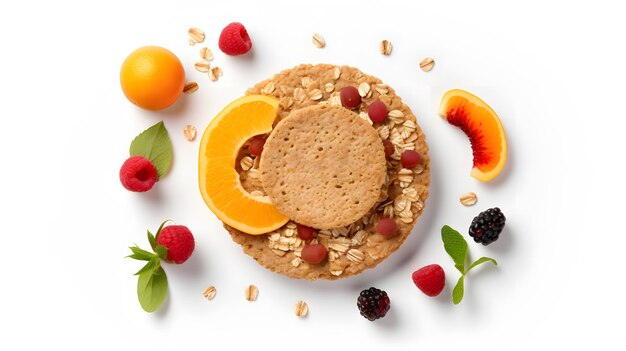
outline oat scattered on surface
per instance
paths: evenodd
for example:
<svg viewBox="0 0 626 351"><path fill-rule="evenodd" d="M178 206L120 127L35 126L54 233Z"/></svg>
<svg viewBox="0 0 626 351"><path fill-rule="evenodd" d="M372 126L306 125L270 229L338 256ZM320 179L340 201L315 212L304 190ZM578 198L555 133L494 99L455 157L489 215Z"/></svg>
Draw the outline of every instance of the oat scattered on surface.
<svg viewBox="0 0 626 351"><path fill-rule="evenodd" d="M323 96L323 92L319 89L313 89L309 94L310 99L315 101L320 100Z"/></svg>
<svg viewBox="0 0 626 351"><path fill-rule="evenodd" d="M275 88L275 83L272 81L269 82L269 83L265 85L265 86L261 91L262 94L268 95L274 92Z"/></svg>
<svg viewBox="0 0 626 351"><path fill-rule="evenodd" d="M353 262L358 263L362 262L364 260L365 256L360 250L356 249L350 249L347 253L347 255L346 255L348 259L349 260Z"/></svg>
<svg viewBox="0 0 626 351"><path fill-rule="evenodd" d="M392 46L391 42L387 40L383 40L380 44L380 50L381 54L386 56L390 55L390 54L392 50Z"/></svg>
<svg viewBox="0 0 626 351"><path fill-rule="evenodd" d="M312 37L312 41L314 45L318 48L322 48L325 47L326 43L324 39L319 33L315 33Z"/></svg>
<svg viewBox="0 0 626 351"><path fill-rule="evenodd" d="M192 27L188 30L188 34L190 39L189 41L190 45L194 45L194 44L203 42L205 38L205 33L201 29Z"/></svg>
<svg viewBox="0 0 626 351"><path fill-rule="evenodd" d="M306 303L306 302L300 300L294 305L293 310L297 317L305 317L308 313L308 306Z"/></svg>
<svg viewBox="0 0 626 351"><path fill-rule="evenodd" d="M326 83L324 87L325 92L326 92L330 93L334 91L335 87L333 83Z"/></svg>
<svg viewBox="0 0 626 351"><path fill-rule="evenodd" d="M190 94L198 90L199 87L197 83L195 82L189 82L185 84L183 91L183 93Z"/></svg>
<svg viewBox="0 0 626 351"><path fill-rule="evenodd" d="M256 301L258 294L258 288L254 285L249 285L245 290L245 296L246 300L251 301Z"/></svg>
<svg viewBox="0 0 626 351"><path fill-rule="evenodd" d="M221 68L217 66L216 66L212 68L211 68L209 72L208 71L209 77L212 81L217 81L219 76L223 75L223 72Z"/></svg>
<svg viewBox="0 0 626 351"><path fill-rule="evenodd" d="M465 194L463 194L460 198L460 202L465 206L470 206L474 205L477 201L477 195L473 192L469 192Z"/></svg>
<svg viewBox="0 0 626 351"><path fill-rule="evenodd" d="M209 301L214 299L216 295L216 288L213 286L208 286L203 292L204 297Z"/></svg>
<svg viewBox="0 0 626 351"><path fill-rule="evenodd" d="M210 63L207 61L199 61L194 64L195 69L199 71L200 72L205 73L209 72L210 68Z"/></svg>
<svg viewBox="0 0 626 351"><path fill-rule="evenodd" d="M186 125L186 126L183 131L184 137L187 139L185 140L191 141L195 140L197 132L196 128L192 125Z"/></svg>
<svg viewBox="0 0 626 351"><path fill-rule="evenodd" d="M420 68L425 72L429 72L433 67L435 63L433 59L429 57L427 57L420 62Z"/></svg>
<svg viewBox="0 0 626 351"><path fill-rule="evenodd" d="M254 168L253 168L248 171L248 176L254 179L258 179L260 176L260 174L258 170Z"/></svg>
<svg viewBox="0 0 626 351"><path fill-rule="evenodd" d="M310 77L306 76L301 79L301 85L305 88L307 88L313 81Z"/></svg>
<svg viewBox="0 0 626 351"><path fill-rule="evenodd" d="M341 71L339 67L335 67L333 70L333 78L336 80L340 77L341 73Z"/></svg>
<svg viewBox="0 0 626 351"><path fill-rule="evenodd" d="M366 82L361 82L358 87L358 91L361 97L367 97L370 92L370 85Z"/></svg>
<svg viewBox="0 0 626 351"><path fill-rule="evenodd" d="M212 52L209 48L205 47L204 47L200 49L200 57L205 60L211 61L214 57Z"/></svg>
<svg viewBox="0 0 626 351"><path fill-rule="evenodd" d="M251 169L253 165L254 161L251 157L248 156L244 156L240 161L240 165L242 169L242 170L247 171Z"/></svg>

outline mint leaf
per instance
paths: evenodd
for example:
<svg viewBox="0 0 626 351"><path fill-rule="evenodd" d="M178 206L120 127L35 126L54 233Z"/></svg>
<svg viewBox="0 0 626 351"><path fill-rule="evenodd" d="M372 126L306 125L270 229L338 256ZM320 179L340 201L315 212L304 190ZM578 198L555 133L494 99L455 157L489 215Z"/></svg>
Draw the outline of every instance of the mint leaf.
<svg viewBox="0 0 626 351"><path fill-rule="evenodd" d="M155 271L160 267L160 260L158 256L153 255L153 258L137 272L133 275L140 275L145 273L149 273L151 274Z"/></svg>
<svg viewBox="0 0 626 351"><path fill-rule="evenodd" d="M452 293L453 301L454 304L458 304L462 301L464 294L464 279L465 275L461 275L454 288Z"/></svg>
<svg viewBox="0 0 626 351"><path fill-rule="evenodd" d="M147 232L148 240L153 251L155 250L156 246L156 239L154 235L148 230Z"/></svg>
<svg viewBox="0 0 626 351"><path fill-rule="evenodd" d="M136 246L132 246L134 247L129 247L133 253L133 254L126 256L126 257L135 259L140 260L149 261L156 256L152 253L142 249Z"/></svg>
<svg viewBox="0 0 626 351"><path fill-rule="evenodd" d="M164 270L159 265L158 269L153 272L146 272L139 275L137 287L137 292L139 301L143 309L147 312L154 312L159 308L167 296L168 290L168 284L166 275Z"/></svg>
<svg viewBox="0 0 626 351"><path fill-rule="evenodd" d="M463 274L465 273L465 262L468 249L468 244L460 233L448 226L444 225L441 230L442 241L443 241L446 252L451 256L455 263L455 267Z"/></svg>
<svg viewBox="0 0 626 351"><path fill-rule="evenodd" d="M168 250L167 247L166 247L162 245L157 245L155 249L155 251L159 258L163 260L167 260L167 254Z"/></svg>
<svg viewBox="0 0 626 351"><path fill-rule="evenodd" d="M152 162L156 169L159 179L166 175L171 166L172 160L172 145L167 131L164 125L163 120L147 129L140 134L131 142L130 149L130 156L141 156L146 158Z"/></svg>
<svg viewBox="0 0 626 351"><path fill-rule="evenodd" d="M466 273L468 272L473 268L485 262L491 261L496 267L497 265L497 264L496 260L488 257L481 257L470 265L471 266L467 269Z"/></svg>

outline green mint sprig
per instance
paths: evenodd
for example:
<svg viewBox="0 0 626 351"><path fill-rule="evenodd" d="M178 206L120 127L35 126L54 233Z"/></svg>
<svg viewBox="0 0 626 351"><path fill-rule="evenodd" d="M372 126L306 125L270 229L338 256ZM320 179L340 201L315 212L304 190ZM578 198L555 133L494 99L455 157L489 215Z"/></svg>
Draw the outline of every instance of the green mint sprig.
<svg viewBox="0 0 626 351"><path fill-rule="evenodd" d="M452 293L453 303L456 304L460 303L464 295L464 279L468 272L478 265L489 261L497 266L497 263L495 259L487 257L482 257L475 261L466 269L466 264L468 249L468 245L465 239L459 232L448 226L444 225L441 230L442 241L443 241L446 252L450 255L454 262L456 268L460 271L461 275L454 288Z"/></svg>
<svg viewBox="0 0 626 351"><path fill-rule="evenodd" d="M164 125L163 121L161 121L142 132L131 142L130 149L130 156L141 156L147 159L153 164L157 171L158 177L160 179L168 173L172 163L172 145L167 131Z"/></svg>
<svg viewBox="0 0 626 351"><path fill-rule="evenodd" d="M168 283L166 274L161 265L161 261L167 259L167 247L157 244L157 239L166 222L165 220L160 226L155 236L148 229L147 236L153 252L146 251L136 246L129 247L133 254L126 256L126 257L147 262L141 269L134 274L138 276L137 292L139 301L142 308L147 312L154 312L161 306L167 296L168 290Z"/></svg>

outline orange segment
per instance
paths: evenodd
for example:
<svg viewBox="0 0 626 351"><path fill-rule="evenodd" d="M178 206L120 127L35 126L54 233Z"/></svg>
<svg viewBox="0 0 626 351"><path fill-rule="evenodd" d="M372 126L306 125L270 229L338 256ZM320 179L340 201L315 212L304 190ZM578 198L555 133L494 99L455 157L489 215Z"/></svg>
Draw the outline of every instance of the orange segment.
<svg viewBox="0 0 626 351"><path fill-rule="evenodd" d="M235 100L223 109L211 122L206 128L201 141L199 153L199 183L200 191L205 202L215 215L225 223L243 232L254 235L267 233L279 228L287 222L288 218L278 211L268 198L253 196L242 188L238 174L235 169L236 159L238 152L247 140L256 135L267 133L271 131L279 101L271 97L260 95L250 95Z"/></svg>
<svg viewBox="0 0 626 351"><path fill-rule="evenodd" d="M439 115L445 118L449 123L462 129L470 140L473 153L473 168L470 174L475 178L482 181L488 181L496 177L501 171L506 163L507 149L507 142L505 132L500 120L492 108L478 97L464 90L456 89L446 92L442 98L439 109Z"/></svg>

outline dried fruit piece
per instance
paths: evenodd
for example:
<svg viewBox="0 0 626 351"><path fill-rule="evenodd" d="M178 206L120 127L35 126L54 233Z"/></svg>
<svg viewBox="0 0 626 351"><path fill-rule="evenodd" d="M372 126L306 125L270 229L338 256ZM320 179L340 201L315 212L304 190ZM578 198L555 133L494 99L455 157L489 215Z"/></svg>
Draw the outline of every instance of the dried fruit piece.
<svg viewBox="0 0 626 351"><path fill-rule="evenodd" d="M416 167L421 162L421 158L420 156L416 151L412 150L405 150L401 155L401 162L403 166L403 167L408 169Z"/></svg>
<svg viewBox="0 0 626 351"><path fill-rule="evenodd" d="M390 54L392 50L392 46L391 42L387 40L383 40L380 44L380 50L381 54L386 56Z"/></svg>
<svg viewBox="0 0 626 351"><path fill-rule="evenodd" d="M312 264L318 264L322 262L326 258L327 252L325 247L321 244L315 244L311 245L305 245L301 253L301 258L305 261Z"/></svg>
<svg viewBox="0 0 626 351"><path fill-rule="evenodd" d="M382 141L384 142L383 143L385 152L385 156L388 158L389 157L394 153L395 149L393 144L390 140L386 139Z"/></svg>
<svg viewBox="0 0 626 351"><path fill-rule="evenodd" d="M198 90L198 84L195 82L187 82L183 89L183 93L189 94L194 92Z"/></svg>
<svg viewBox="0 0 626 351"><path fill-rule="evenodd" d="M303 301L296 301L298 302L294 305L293 310L296 316L301 318L306 316L308 313L308 305Z"/></svg>
<svg viewBox="0 0 626 351"><path fill-rule="evenodd" d="M312 240L315 236L317 232L318 231L314 228L300 224L297 224L297 229L298 237L303 240L307 241Z"/></svg>
<svg viewBox="0 0 626 351"><path fill-rule="evenodd" d="M256 301L258 294L258 288L254 285L249 285L245 290L245 299L249 301Z"/></svg>
<svg viewBox="0 0 626 351"><path fill-rule="evenodd" d="M435 63L433 59L429 57L427 57L421 61L419 65L423 72L429 72L433 67Z"/></svg>
<svg viewBox="0 0 626 351"><path fill-rule="evenodd" d="M371 103L368 108L368 115L371 120L375 123L381 123L387 118L388 110L385 104L381 100L377 99L377 100Z"/></svg>
<svg viewBox="0 0 626 351"><path fill-rule="evenodd" d="M193 141L195 139L197 132L196 128L192 125L187 125L184 129L183 133L185 138L189 141Z"/></svg>
<svg viewBox="0 0 626 351"><path fill-rule="evenodd" d="M397 224L394 219L390 218L383 218L377 223L376 227L376 231L382 235L389 237L397 234L398 228Z"/></svg>
<svg viewBox="0 0 626 351"><path fill-rule="evenodd" d="M252 138L249 144L248 148L251 155L256 156L260 156L262 153L266 140L265 136L261 135L263 136L256 136Z"/></svg>
<svg viewBox="0 0 626 351"><path fill-rule="evenodd" d="M312 37L312 41L314 45L318 48L322 48L325 47L326 43L324 39L319 33L315 33Z"/></svg>
<svg viewBox="0 0 626 351"><path fill-rule="evenodd" d="M460 201L462 205L469 206L474 205L477 201L477 195L473 192L468 192L460 197Z"/></svg>
<svg viewBox="0 0 626 351"><path fill-rule="evenodd" d="M344 86L340 92L340 96L341 104L345 107L349 109L354 109L360 105L361 101L361 96L358 89L353 86Z"/></svg>

